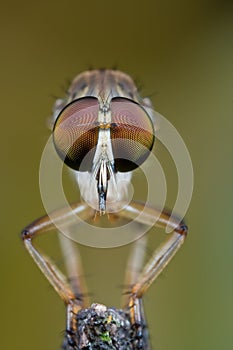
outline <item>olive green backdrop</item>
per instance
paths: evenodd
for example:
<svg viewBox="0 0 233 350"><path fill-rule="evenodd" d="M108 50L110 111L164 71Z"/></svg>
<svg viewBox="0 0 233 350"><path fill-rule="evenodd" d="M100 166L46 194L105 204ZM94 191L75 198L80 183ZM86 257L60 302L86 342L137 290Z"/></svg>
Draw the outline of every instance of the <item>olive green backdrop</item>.
<svg viewBox="0 0 233 350"><path fill-rule="evenodd" d="M186 143L192 158L195 176L195 187L192 202L186 218L190 231L186 244L145 297L145 305L153 349L164 350L229 350L233 348L233 294L232 251L233 245L232 228L232 132L233 92L233 15L231 1L148 1L80 1L76 0L37 2L23 0L7 2L1 5L0 23L1 27L0 65L1 107L1 216L0 257L1 280L0 295L1 312L0 327L1 336L0 349L25 350L58 349L62 339L62 333L65 328L65 307L25 251L19 237L19 232L26 224L44 213L38 185L38 170L41 153L49 135L45 122L51 111L55 96L63 96L68 81L78 73L92 66L96 68L117 66L131 75L141 83L143 95L151 95L155 109L165 116L179 131ZM128 250L128 246L116 249L102 250L83 247L85 273L93 300L111 305L119 306L124 267ZM167 203L171 207L174 199L177 180L174 168L165 162L165 170L170 185ZM46 249L54 254L60 264L56 240L48 238ZM151 250L153 246L153 235L150 235Z"/></svg>

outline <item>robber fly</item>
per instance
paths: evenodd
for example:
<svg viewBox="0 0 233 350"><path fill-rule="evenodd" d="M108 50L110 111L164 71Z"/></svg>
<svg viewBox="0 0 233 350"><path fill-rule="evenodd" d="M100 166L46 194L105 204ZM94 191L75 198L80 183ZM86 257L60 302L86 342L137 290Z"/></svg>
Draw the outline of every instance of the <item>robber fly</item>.
<svg viewBox="0 0 233 350"><path fill-rule="evenodd" d="M139 221L140 224L149 224L157 216L156 226L163 227L169 227L171 232L168 237L155 251L145 266L137 273L128 271L127 276L128 291L125 303L121 309L109 308L101 304L87 305L85 295L78 270L72 274L72 280L67 279L48 257L36 249L33 242L35 237L47 232L55 227L57 222L69 222L69 211L65 208L53 211L53 222L48 214L36 220L25 228L22 233L23 242L30 255L67 306L67 320L66 329L62 350L94 349L145 350L150 350L148 330L144 314L142 298L150 286L163 270L182 245L187 234L187 226L181 221L173 217L166 211L161 212L156 209L134 201L124 204L118 212L118 204L124 201L124 196L130 183L133 170L140 166L148 157L153 147L155 139L155 115L150 100L141 97L131 77L122 72L114 70L91 70L78 75L71 83L66 98L57 100L53 109L52 124L54 146L60 158L76 175L83 201L71 205L72 211L79 214L85 220L111 213L120 218ZM139 266L138 246L137 241L134 245L129 266ZM72 251L71 250L68 258L75 271ZM80 266L81 262L75 262Z"/></svg>

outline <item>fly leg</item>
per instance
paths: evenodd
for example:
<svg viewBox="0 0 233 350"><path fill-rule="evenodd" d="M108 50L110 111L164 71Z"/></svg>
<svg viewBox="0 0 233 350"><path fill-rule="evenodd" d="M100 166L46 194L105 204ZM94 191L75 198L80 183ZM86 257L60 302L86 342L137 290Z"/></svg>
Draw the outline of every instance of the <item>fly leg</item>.
<svg viewBox="0 0 233 350"><path fill-rule="evenodd" d="M136 341L135 350L142 349L149 350L149 345L148 336L146 330L146 325L143 308L142 298L150 286L157 278L165 268L170 261L175 255L183 244L187 234L188 229L184 222L172 217L169 213L164 211L162 212L150 207L144 207L144 205L139 203L134 202L124 207L125 208L117 215L130 219L134 219L141 223L150 225L156 219L155 226L159 227L168 228L171 232L168 236L153 253L150 259L142 269L140 273L133 273L129 274L132 283L131 284L129 296L127 305L129 309L131 324L136 330ZM130 259L133 266L138 266L137 260L142 261L141 256L137 253L138 249L137 241L133 249ZM135 259L135 264L131 261Z"/></svg>
<svg viewBox="0 0 233 350"><path fill-rule="evenodd" d="M42 252L35 248L33 242L34 238L44 233L48 233L52 229L56 228L56 224L63 224L67 226L73 222L74 214L78 214L82 221L91 217L90 208L86 205L80 203L76 203L71 206L72 210L66 208L62 209L56 210L49 215L44 216L36 220L23 229L21 236L25 246L32 258L58 294L60 296L67 306L67 321L65 342L72 348L76 349L76 340L75 336L77 327L76 322L76 315L79 311L81 309L87 306L87 298L84 299L85 285L81 277L82 273L81 261L78 255L73 255L73 243L65 237L61 238L61 245L65 252L65 259L68 271L68 276L72 279L69 281L50 259ZM54 218L52 222L50 216Z"/></svg>

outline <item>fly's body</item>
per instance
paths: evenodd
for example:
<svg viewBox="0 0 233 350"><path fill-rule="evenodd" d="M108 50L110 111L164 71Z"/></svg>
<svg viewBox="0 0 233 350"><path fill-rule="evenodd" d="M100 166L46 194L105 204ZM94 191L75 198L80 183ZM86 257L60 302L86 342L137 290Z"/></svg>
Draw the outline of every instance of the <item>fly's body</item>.
<svg viewBox="0 0 233 350"><path fill-rule="evenodd" d="M127 295L121 310L109 308L101 304L89 304L84 292L83 284L80 278L81 262L74 259L74 253L71 242L66 241L70 249L67 260L68 272L71 282L67 280L53 262L35 248L33 242L34 237L49 231L61 220L67 220L69 226L69 210L65 208L53 212L53 222L48 215L38 219L24 229L22 236L25 246L36 263L67 306L67 325L62 350L96 350L100 349L113 350L150 350L148 331L144 314L142 298L151 284L160 274L184 242L187 232L187 228L182 221L172 217L168 212L161 212L154 208L148 207L141 203L127 201L129 187L133 170L140 166L148 157L153 147L155 139L155 116L150 101L141 97L132 79L123 72L111 70L95 70L82 73L73 80L65 98L57 100L54 106L51 122L55 149L62 160L72 171L76 177L84 203L75 203L71 205L74 213L78 213L84 218L90 220L97 215L101 216L113 212L116 217L122 218L150 225L151 221L157 218L156 225L162 227L168 227L172 232L167 240L158 247L144 267L139 252L139 242L134 243L132 254L129 260L126 282L128 286Z"/></svg>

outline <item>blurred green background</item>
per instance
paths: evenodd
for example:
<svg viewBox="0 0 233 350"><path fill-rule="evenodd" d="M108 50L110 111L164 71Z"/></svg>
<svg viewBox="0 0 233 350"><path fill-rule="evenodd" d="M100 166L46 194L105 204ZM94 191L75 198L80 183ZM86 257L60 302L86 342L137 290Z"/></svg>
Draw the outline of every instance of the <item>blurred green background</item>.
<svg viewBox="0 0 233 350"><path fill-rule="evenodd" d="M1 334L0 349L24 350L59 349L65 324L65 307L25 251L19 237L20 230L31 221L44 213L39 191L38 170L41 154L49 134L45 124L46 117L50 115L55 96L63 96L68 81L78 73L92 66L96 68L116 65L141 83L143 96L151 96L156 110L169 119L181 134L190 152L194 166L195 184L192 202L186 217L190 232L186 244L145 297L145 307L151 334L152 348L160 350L229 350L233 348L233 295L232 250L233 246L232 229L232 171L233 53L233 10L232 1L161 1L79 1L75 0L38 2L14 1L2 3L0 16L1 34L1 159L1 204L2 222L0 251L1 285L0 292L1 314L0 326ZM85 256L84 264L87 281L95 301L118 306L128 246L120 248L105 250L82 247L80 252ZM175 168L166 161L167 155L164 151L164 168L170 185L167 203L171 208L176 192L176 181ZM59 256L54 238L48 238L48 250ZM150 235L151 250L153 246L153 235Z"/></svg>

